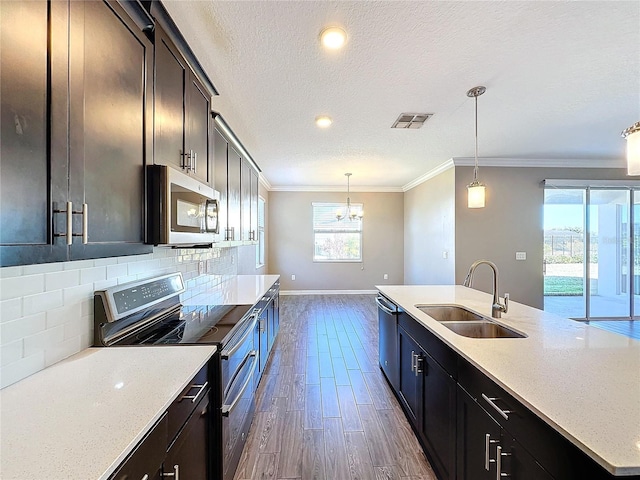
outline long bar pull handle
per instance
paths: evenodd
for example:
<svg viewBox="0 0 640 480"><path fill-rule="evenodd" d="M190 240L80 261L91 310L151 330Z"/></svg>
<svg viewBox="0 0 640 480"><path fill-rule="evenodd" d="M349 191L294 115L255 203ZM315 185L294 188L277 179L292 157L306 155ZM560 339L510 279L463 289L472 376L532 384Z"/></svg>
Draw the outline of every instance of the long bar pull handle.
<svg viewBox="0 0 640 480"><path fill-rule="evenodd" d="M83 222L82 220L83 225L82 234L82 243L86 245L88 242L88 205L87 203L83 203L82 214Z"/></svg>
<svg viewBox="0 0 640 480"><path fill-rule="evenodd" d="M487 433L485 436L485 470L489 472L490 462L490 434Z"/></svg>
<svg viewBox="0 0 640 480"><path fill-rule="evenodd" d="M162 473L162 477L173 477L174 479L175 480L179 480L179 466L177 463L173 468L173 472L166 473Z"/></svg>
<svg viewBox="0 0 640 480"><path fill-rule="evenodd" d="M501 480L501 476L502 463L501 459L502 451L502 447L497 445L496 450L496 480Z"/></svg>
<svg viewBox="0 0 640 480"><path fill-rule="evenodd" d="M207 387L208 386L208 382L203 383L205 384L195 384L190 386L189 390L192 388L199 388L198 392L194 395L184 395L177 401L179 402L185 399L190 399L193 404L200 395Z"/></svg>
<svg viewBox="0 0 640 480"><path fill-rule="evenodd" d="M150 475L146 474L140 479L143 480L149 480L149 476Z"/></svg>
<svg viewBox="0 0 640 480"><path fill-rule="evenodd" d="M193 152L192 156L193 160L192 172L197 173L197 152Z"/></svg>
<svg viewBox="0 0 640 480"><path fill-rule="evenodd" d="M498 412L505 420L509 420L508 414L514 413L514 411L510 410L503 410L498 407L494 402L494 401L500 399L496 397L489 397L482 393L482 398Z"/></svg>
<svg viewBox="0 0 640 480"><path fill-rule="evenodd" d="M414 372L415 372L416 365L415 364L415 352L413 351L411 351L411 371Z"/></svg>
<svg viewBox="0 0 640 480"><path fill-rule="evenodd" d="M73 206L71 201L67 201L66 218L66 245L72 245L73 238L73 234L72 230L73 226L73 222L72 218L73 212Z"/></svg>

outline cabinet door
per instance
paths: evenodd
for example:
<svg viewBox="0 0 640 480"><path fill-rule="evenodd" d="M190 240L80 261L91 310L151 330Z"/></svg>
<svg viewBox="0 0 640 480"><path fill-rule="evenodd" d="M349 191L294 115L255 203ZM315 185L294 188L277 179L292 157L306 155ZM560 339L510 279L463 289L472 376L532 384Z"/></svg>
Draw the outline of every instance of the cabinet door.
<svg viewBox="0 0 640 480"><path fill-rule="evenodd" d="M252 168L250 170L251 178L250 183L251 181L250 202L251 215L250 228L250 240L258 242L258 206L259 184L259 173Z"/></svg>
<svg viewBox="0 0 640 480"><path fill-rule="evenodd" d="M184 154L185 110L184 97L187 85L188 73L188 67L185 61L162 30L156 25L155 42L155 87L154 100L155 104L154 127L155 151L154 164L171 165L182 168L186 160Z"/></svg>
<svg viewBox="0 0 640 480"><path fill-rule="evenodd" d="M194 480L207 480L210 446L208 428L210 420L209 395L207 392L202 399L174 442L169 448L163 466L163 479L171 473L176 474L174 478Z"/></svg>
<svg viewBox="0 0 640 480"><path fill-rule="evenodd" d="M227 169L228 185L228 231L227 240L236 241L241 240L241 171L242 160L240 156L230 144L228 150L228 165Z"/></svg>
<svg viewBox="0 0 640 480"><path fill-rule="evenodd" d="M456 396L457 386L456 381L428 354L423 358L424 396L422 429L424 433L425 442L436 471L440 473L439 478L443 480L455 478L456 420Z"/></svg>
<svg viewBox="0 0 640 480"><path fill-rule="evenodd" d="M216 129L214 129L214 150L213 154L214 174L214 189L220 193L220 208L218 214L221 238L224 240L228 240L228 186L227 182L228 178L228 167L227 158L229 146L226 138Z"/></svg>
<svg viewBox="0 0 640 480"><path fill-rule="evenodd" d="M89 2L70 2L70 150L69 200L73 202L74 216L74 240L70 252L70 259L91 258L150 252L152 247L144 244L144 169L146 156L151 154L151 130L147 130L151 117L150 99L153 46L119 6L102 1ZM84 203L89 211L82 213Z"/></svg>
<svg viewBox="0 0 640 480"><path fill-rule="evenodd" d="M54 239L51 220L52 214L49 196L49 162L47 142L49 116L59 112L59 122L52 125L66 132L66 81L67 75L66 42L67 11L64 5L52 4L52 29L51 42L56 48L48 58L48 6L46 1L4 2L0 3L0 70L2 74L0 78L0 163L2 173L0 177L0 266L66 260L67 250L64 239ZM62 97L56 107L48 108L49 99L47 77L49 59L57 62L51 64L51 81L63 80L60 88L52 89L51 94L60 92ZM51 175L66 179L67 171L66 153L61 151L62 163L52 169ZM51 191L51 201L64 208L67 188L61 195L57 190ZM58 110L58 105L63 105L64 113ZM65 227L63 213L61 227Z"/></svg>
<svg viewBox="0 0 640 480"><path fill-rule="evenodd" d="M501 439L501 428L462 388L458 387L457 400L457 458L456 479L461 480L494 480L496 476L496 467L495 463L497 448Z"/></svg>
<svg viewBox="0 0 640 480"><path fill-rule="evenodd" d="M405 330L400 327L398 329L398 347L399 369L398 392L405 407L415 426L420 430L423 402L423 377L421 372L421 368L416 367L424 357L424 353L419 346L411 336L407 334Z"/></svg>
<svg viewBox="0 0 640 480"><path fill-rule="evenodd" d="M536 461L531 454L524 449L521 444L511 437L504 438L503 452L504 452L501 463L501 472L503 477L509 478L515 480L553 480L553 477L541 466Z"/></svg>
<svg viewBox="0 0 640 480"><path fill-rule="evenodd" d="M193 156L192 161L193 169L191 173L207 184L211 181L209 173L209 157L210 133L209 124L211 117L210 96L197 80L191 72L190 73L188 84L187 96L188 100L187 119L188 130L186 136L185 145L185 149L189 154Z"/></svg>

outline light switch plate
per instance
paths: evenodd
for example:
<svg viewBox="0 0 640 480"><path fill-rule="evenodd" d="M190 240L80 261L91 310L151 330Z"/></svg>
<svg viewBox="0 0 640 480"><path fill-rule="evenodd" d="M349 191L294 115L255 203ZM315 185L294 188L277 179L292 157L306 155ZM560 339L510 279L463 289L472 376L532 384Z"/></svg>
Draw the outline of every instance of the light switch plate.
<svg viewBox="0 0 640 480"><path fill-rule="evenodd" d="M516 252L515 256L516 260L526 260L526 252Z"/></svg>

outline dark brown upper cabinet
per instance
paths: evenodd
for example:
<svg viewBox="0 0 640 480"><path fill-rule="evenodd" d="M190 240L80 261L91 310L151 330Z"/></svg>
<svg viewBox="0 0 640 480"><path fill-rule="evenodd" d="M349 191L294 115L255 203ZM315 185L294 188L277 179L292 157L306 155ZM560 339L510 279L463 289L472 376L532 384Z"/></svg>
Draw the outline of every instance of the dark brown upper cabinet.
<svg viewBox="0 0 640 480"><path fill-rule="evenodd" d="M134 254L150 252L153 248L144 244L144 164L151 156L151 107L153 46L141 28L117 2L2 2L2 124L2 171L0 247L1 266L17 265Z"/></svg>
<svg viewBox="0 0 640 480"><path fill-rule="evenodd" d="M154 160L155 164L171 165L209 184L213 182L213 166L210 162L212 141L211 94L192 71L187 61L162 28L158 24L155 31L155 156Z"/></svg>

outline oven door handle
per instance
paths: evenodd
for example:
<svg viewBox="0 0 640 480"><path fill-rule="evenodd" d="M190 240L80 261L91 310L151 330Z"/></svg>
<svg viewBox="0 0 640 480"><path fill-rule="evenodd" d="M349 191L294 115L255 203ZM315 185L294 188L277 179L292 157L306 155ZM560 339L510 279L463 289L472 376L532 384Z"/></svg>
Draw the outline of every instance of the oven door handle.
<svg viewBox="0 0 640 480"><path fill-rule="evenodd" d="M258 363L257 351L252 350L246 358L253 357L253 364L247 377L244 384L238 393L236 397L231 403L222 405L221 412L223 417L228 417L239 401L248 387L252 380L256 368L259 362Z"/></svg>
<svg viewBox="0 0 640 480"><path fill-rule="evenodd" d="M245 334L234 345L229 348L226 348L221 351L221 358L226 360L238 350L247 338L254 330L258 320L258 311L254 310L249 318L253 317L254 319L250 326L247 329Z"/></svg>

